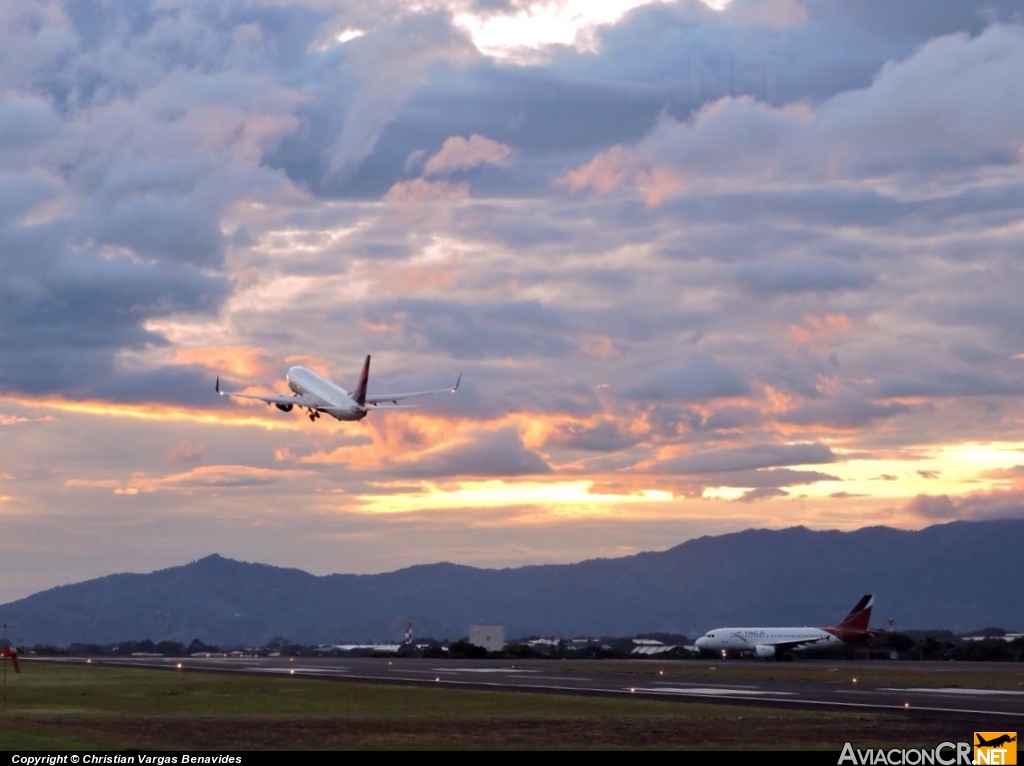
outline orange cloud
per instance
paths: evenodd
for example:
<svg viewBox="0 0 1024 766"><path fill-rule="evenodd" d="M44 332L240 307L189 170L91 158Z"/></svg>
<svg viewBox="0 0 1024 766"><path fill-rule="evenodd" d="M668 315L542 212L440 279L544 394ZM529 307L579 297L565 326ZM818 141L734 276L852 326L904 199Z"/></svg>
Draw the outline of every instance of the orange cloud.
<svg viewBox="0 0 1024 766"><path fill-rule="evenodd" d="M297 458L287 451L281 452L278 459L292 459L303 464L342 464L354 470L378 470L399 462L413 462L432 450L446 448L466 439L463 423L421 413L410 412L398 417L389 417L385 414L373 415L361 422L359 435L371 443L348 443L327 451L320 450Z"/></svg>
<svg viewBox="0 0 1024 766"><path fill-rule="evenodd" d="M168 449L165 453L165 458L170 461L180 463L192 463L199 462L205 458L205 450L201 444L193 444L187 441L182 441Z"/></svg>
<svg viewBox="0 0 1024 766"><path fill-rule="evenodd" d="M51 422L55 420L51 415L27 417L26 416L8 415L0 414L0 426L7 426L25 423L44 422Z"/></svg>
<svg viewBox="0 0 1024 766"><path fill-rule="evenodd" d="M642 194L648 207L656 207L667 198L683 189L683 181L665 168L654 167L634 150L621 145L617 145L595 157L589 162L554 179L553 184L575 191L591 188L600 193L606 194L628 183L635 185Z"/></svg>
<svg viewBox="0 0 1024 766"><path fill-rule="evenodd" d="M819 346L825 342L848 333L856 329L855 323L849 316L842 314L828 314L820 317L809 315L805 316L802 325L794 324L789 326L786 331L789 338L797 344L815 347Z"/></svg>
<svg viewBox="0 0 1024 766"><path fill-rule="evenodd" d="M87 479L69 479L64 482L66 487L83 488L112 489L115 494L132 495L144 492L179 491L190 493L197 490L242 489L249 487L264 487L288 479L306 479L314 475L313 471L300 469L272 469L238 465L199 466L191 470L162 476L152 476L139 472L133 473L127 481L108 479L91 480Z"/></svg>
<svg viewBox="0 0 1024 766"><path fill-rule="evenodd" d="M486 164L502 167L506 165L513 151L511 147L473 133L468 139L458 136L449 137L442 146L441 150L427 161L424 170L424 176L445 174L458 170Z"/></svg>
<svg viewBox="0 0 1024 766"><path fill-rule="evenodd" d="M174 356L174 363L183 365L196 364L221 373L247 378L259 377L268 373L271 369L270 360L261 349L247 346L212 346L208 347L182 348L177 350Z"/></svg>
<svg viewBox="0 0 1024 766"><path fill-rule="evenodd" d="M573 191L579 191L589 187L600 193L608 193L625 183L634 176L637 160L635 151L619 144L596 156L592 160L576 169L568 171L554 180L554 185L566 187Z"/></svg>
<svg viewBox="0 0 1024 766"><path fill-rule="evenodd" d="M599 337L586 338L582 343L582 349L584 353L591 357L604 359L622 357L622 352L617 349L611 339L605 336L597 336Z"/></svg>
<svg viewBox="0 0 1024 766"><path fill-rule="evenodd" d="M104 417L116 417L156 421L194 422L216 425L258 427L267 430L289 430L304 427L299 420L291 421L284 419L260 418L223 411L211 411L158 404L128 404L100 401L74 401L50 397L31 398L6 396L2 400L22 406Z"/></svg>
<svg viewBox="0 0 1024 766"><path fill-rule="evenodd" d="M638 171L636 175L636 183L643 195L646 203L649 207L657 207L666 199L680 192L684 186L682 180L665 169L659 168L653 168L648 171Z"/></svg>

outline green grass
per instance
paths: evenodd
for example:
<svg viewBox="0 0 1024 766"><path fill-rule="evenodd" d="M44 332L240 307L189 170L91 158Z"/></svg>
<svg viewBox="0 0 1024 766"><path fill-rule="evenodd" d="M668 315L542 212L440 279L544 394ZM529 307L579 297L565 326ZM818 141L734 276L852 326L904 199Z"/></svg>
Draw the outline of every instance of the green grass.
<svg viewBox="0 0 1024 766"><path fill-rule="evenodd" d="M254 676L197 671L133 669L87 665L24 662L24 673L8 678L8 714L46 716L208 716L227 717L280 716L373 718L446 717L520 717L582 715L678 715L679 704L658 701L463 690L409 686L393 686L307 679L289 676ZM730 715L727 709L712 705L696 705L707 715Z"/></svg>
<svg viewBox="0 0 1024 766"><path fill-rule="evenodd" d="M859 684L878 686L934 688L968 688L1024 691L1024 665L1008 665L1006 669L995 671L973 669L970 663L950 663L938 669L933 665L919 668L896 667L885 661L878 661L876 668L850 668L844 662L832 663L822 661L782 663L747 660L729 660L724 662L651 663L649 667L639 668L634 665L609 665L604 669L633 675L642 674L654 677L728 679L739 682L772 680L801 681L821 683L852 684L855 677ZM588 673L586 666L576 665L565 669Z"/></svg>
<svg viewBox="0 0 1024 766"><path fill-rule="evenodd" d="M848 737L863 743L942 741L949 727L933 731L898 717L732 706L626 698L590 697L311 680L290 676L252 676L192 671L135 669L25 661L21 675L8 674L7 710L0 712L0 750L181 749L408 749L765 748L822 747L837 750Z"/></svg>

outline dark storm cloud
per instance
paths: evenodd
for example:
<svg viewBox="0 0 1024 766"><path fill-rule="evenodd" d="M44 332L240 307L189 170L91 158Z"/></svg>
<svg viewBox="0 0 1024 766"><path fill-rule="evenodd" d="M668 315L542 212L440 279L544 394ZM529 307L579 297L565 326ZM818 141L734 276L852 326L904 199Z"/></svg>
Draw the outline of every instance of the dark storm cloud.
<svg viewBox="0 0 1024 766"><path fill-rule="evenodd" d="M608 452L622 450L634 445L639 441L639 437L628 432L624 432L619 423L607 421L592 427L588 427L578 424L566 424L558 426L558 431L550 440L550 445L561 448L597 452Z"/></svg>
<svg viewBox="0 0 1024 766"><path fill-rule="evenodd" d="M401 127L389 129L410 96L436 76L441 83L459 76L449 67L477 56L465 34L451 26L448 15L434 11L377 16L369 33L331 51L311 63L311 72L306 73L316 84L308 103L298 110L303 128L267 155L266 162L321 196L380 197L395 181L405 177L405 161L412 152L423 148L420 136L401 135ZM399 140L378 143L387 130L399 133ZM439 145L450 134L437 136Z"/></svg>
<svg viewBox="0 0 1024 766"><path fill-rule="evenodd" d="M854 396L841 396L806 404L781 414L777 417L780 422L802 425L821 425L834 428L845 429L861 428L873 421L889 419L897 415L913 412L912 408L900 403L880 404Z"/></svg>
<svg viewBox="0 0 1024 766"><path fill-rule="evenodd" d="M998 374L969 371L956 371L936 370L931 374L918 378L896 378L877 384L877 395L884 398L898 398L920 396L1013 396L1024 393L1024 372L1016 378Z"/></svg>
<svg viewBox="0 0 1024 766"><path fill-rule="evenodd" d="M982 215L994 220L1013 220L1024 202L1024 185L1010 179L994 188L951 188L924 199L906 198L877 189L837 188L786 188L710 194L697 193L663 203L661 209L685 215L687 221L739 225L743 235L749 226L757 226L767 240L756 242L758 251L787 251L813 245L817 254L856 259L872 252L873 243L864 239L853 243L835 236L839 227L858 226L885 230L898 225L910 231L923 231L949 221L951 216ZM701 249L682 235L676 240L665 238L665 255L685 257L700 253ZM976 252L959 253L953 244L939 246L936 252L951 259L961 259ZM729 245L728 232L714 230L719 246L728 248L722 257L741 249Z"/></svg>
<svg viewBox="0 0 1024 766"><path fill-rule="evenodd" d="M802 444L755 445L748 447L711 450L699 453L693 453L663 461L658 464L659 471L682 474L706 474L716 472L727 472L797 465L834 463L837 457L827 446L820 444L806 443Z"/></svg>
<svg viewBox="0 0 1024 766"><path fill-rule="evenodd" d="M810 8L807 23L779 24L747 23L742 3L724 13L714 13L698 2L670 7L654 5L635 10L621 23L599 32L600 49L583 55L565 46L543 66L497 66L493 61L468 53L465 39L450 32L444 17L425 14L376 31L311 61L309 69L321 88L312 103L302 109L304 128L271 155L270 162L318 193L330 196L379 196L409 172L405 162L416 152L433 152L448 136L478 133L516 148L523 160L507 174L488 174L481 185L488 193L505 194L541 189L554 172L579 163L603 147L640 140L662 112L684 120L702 106L719 98L747 96L774 104L824 99L848 89L868 87L882 64L909 56L929 35L881 34L876 24L868 28L836 3L819 3ZM961 14L942 25L947 31L980 30L979 17ZM358 83L345 76L370 62L381 72ZM332 153L336 168L351 168L341 176L323 176L323 158ZM400 58L419 62L418 73L392 61L397 45L404 52ZM339 128L348 138L336 143ZM358 113L358 127L349 118Z"/></svg>
<svg viewBox="0 0 1024 766"><path fill-rule="evenodd" d="M931 38L961 32L977 35L993 22L1020 23L1020 4L1010 0L979 4L945 0L938 3L921 0L895 4L879 0L855 4L829 0L774 5L756 0L733 0L723 12L715 12L695 0L664 5L654 4L633 11L625 21L602 32L602 48L592 68L607 77L675 85L672 109L690 109L716 97L748 95L776 103L823 99L842 91L866 87L886 61L903 59ZM783 12L788 8L792 12L802 7L805 14Z"/></svg>
<svg viewBox="0 0 1024 766"><path fill-rule="evenodd" d="M659 401L672 400L694 402L703 402L719 398L728 398L746 395L750 389L746 381L730 368L709 356L693 356L681 365L672 369L657 371L641 382L629 388L627 393L633 399L647 401Z"/></svg>
<svg viewBox="0 0 1024 766"><path fill-rule="evenodd" d="M958 505L962 518L977 520L1024 517L1024 492L1016 491L1002 493L996 492L980 495L975 495L964 498Z"/></svg>
<svg viewBox="0 0 1024 766"><path fill-rule="evenodd" d="M744 407L729 406L716 409L708 416L703 425L708 430L726 430L751 428L762 424L765 419L763 414L757 409Z"/></svg>
<svg viewBox="0 0 1024 766"><path fill-rule="evenodd" d="M776 487L758 487L743 494L736 502L749 503L773 497L782 497L787 496L790 494L783 489Z"/></svg>
<svg viewBox="0 0 1024 766"><path fill-rule="evenodd" d="M907 510L918 516L930 521L938 520L942 521L951 519L984 520L1006 518L1019 518L1024 516L1024 492L1015 491L968 495L960 498L951 498L946 495L918 495L907 506Z"/></svg>
<svg viewBox="0 0 1024 766"><path fill-rule="evenodd" d="M742 265L736 269L735 279L743 288L756 295L769 297L781 294L791 294L809 292L826 292L865 289L878 279L877 272L840 261L820 259L804 259L777 263L769 261Z"/></svg>
<svg viewBox="0 0 1024 766"><path fill-rule="evenodd" d="M127 247L140 256L202 266L218 266L222 261L225 245L216 210L201 209L198 202L187 205L155 200L132 199L117 207L103 220L97 233L97 241Z"/></svg>
<svg viewBox="0 0 1024 766"><path fill-rule="evenodd" d="M46 102L36 96L6 92L0 95L0 153L18 151L47 141L57 137L61 131L60 121Z"/></svg>
<svg viewBox="0 0 1024 766"><path fill-rule="evenodd" d="M144 3L124 7L100 3L42 7L27 3L13 9L0 31L0 43L7 54L0 62L0 78L9 89L0 98L0 234L0 263L6 278L0 282L0 349L7 359L0 381L7 390L121 397L134 401L147 396L178 402L189 398L160 383L160 373L124 373L113 364L117 353L167 345L165 337L145 325L153 319L216 314L228 294L228 282L220 272L227 246L222 229L224 212L240 198L265 202L283 192L283 177L258 166L260 151L295 124L289 112L302 99L276 84L270 72L288 58L279 43L276 57L263 55L286 37L289 24L261 25L258 12L244 7L182 6L173 10ZM190 389L198 381L197 370L163 370L165 378Z"/></svg>
<svg viewBox="0 0 1024 766"><path fill-rule="evenodd" d="M21 174L0 175L0 228L13 222L43 202L53 197L57 191L56 185L39 175L25 173Z"/></svg>
<svg viewBox="0 0 1024 766"><path fill-rule="evenodd" d="M90 392L91 397L111 401L133 403L160 402L192 407L202 401L204 408L220 405L225 408L232 406L227 397L219 398L213 395L214 389L209 369L203 367L178 365L169 367L161 367L140 371L120 372L117 377L96 385Z"/></svg>
<svg viewBox="0 0 1024 766"><path fill-rule="evenodd" d="M430 453L413 464L396 466L393 471L403 478L431 479L463 477L507 477L548 474L552 470L539 455L525 447L515 429L507 428L498 431L481 433L471 442Z"/></svg>
<svg viewBox="0 0 1024 766"><path fill-rule="evenodd" d="M418 345L448 354L456 359L472 359L535 355L550 357L564 356L577 350L563 335L565 319L562 312L542 304L525 301L505 302L489 305L474 305L445 300L431 301L410 299L393 303L379 304L380 318L385 319L399 313L406 314L405 333L419 341ZM376 314L374 310L369 317L372 321Z"/></svg>
<svg viewBox="0 0 1024 766"><path fill-rule="evenodd" d="M228 292L225 280L189 268L160 266L125 258L104 258L88 251L69 251L57 226L17 227L0 233L0 264L6 277L0 283L0 348L8 361L0 375L0 384L7 389L34 393L62 391L82 396L112 373L113 356L121 349L137 349L165 343L162 337L144 328L145 321L182 312L214 312Z"/></svg>
<svg viewBox="0 0 1024 766"><path fill-rule="evenodd" d="M729 471L716 473L704 473L695 475L695 482L708 487L761 488L775 488L816 483L822 481L840 481L837 476L815 471L799 471L784 468Z"/></svg>
<svg viewBox="0 0 1024 766"><path fill-rule="evenodd" d="M964 3L957 0L909 0L896 4L882 0L867 0L854 4L832 1L807 2L812 21L820 16L823 21L833 22L842 18L876 36L920 42L936 37L961 32L977 35L993 23L1019 23L1021 19L1021 5L1011 0L994 0L981 3Z"/></svg>

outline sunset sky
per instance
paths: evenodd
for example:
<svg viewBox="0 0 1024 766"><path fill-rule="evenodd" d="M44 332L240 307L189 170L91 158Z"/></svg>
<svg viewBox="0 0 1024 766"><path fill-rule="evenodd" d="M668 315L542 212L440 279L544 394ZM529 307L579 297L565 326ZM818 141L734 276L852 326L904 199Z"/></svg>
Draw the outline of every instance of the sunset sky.
<svg viewBox="0 0 1024 766"><path fill-rule="evenodd" d="M57 2L11 0L0 7L0 604L60 584L123 571L150 571L213 554L313 571L367 573L445 560L488 568L566 562L668 548L696 536L760 527L901 527L1024 515L1024 29L1019 1L893 0L605 0L450 0ZM372 413L360 423L318 420L214 394L214 380L246 393L287 393L286 368L301 363L352 389L365 354L373 354L369 392L446 387L463 375L459 393L426 399L418 411Z"/></svg>

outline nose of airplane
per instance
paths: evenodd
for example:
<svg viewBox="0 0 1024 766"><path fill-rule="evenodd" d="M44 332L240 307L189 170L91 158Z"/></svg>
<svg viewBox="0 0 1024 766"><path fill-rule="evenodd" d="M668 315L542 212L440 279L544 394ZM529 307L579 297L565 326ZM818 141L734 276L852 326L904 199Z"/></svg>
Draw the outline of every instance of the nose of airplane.
<svg viewBox="0 0 1024 766"><path fill-rule="evenodd" d="M695 644L698 648L703 649L705 648L708 642L707 637L702 637L696 640Z"/></svg>

